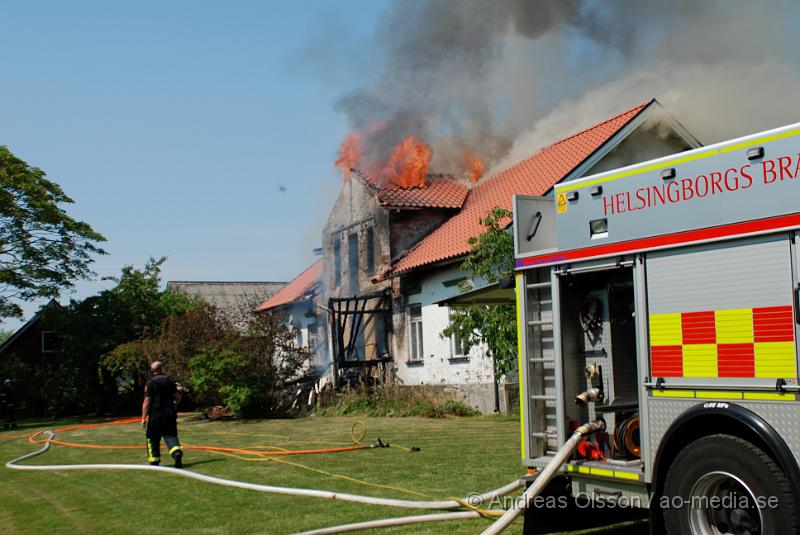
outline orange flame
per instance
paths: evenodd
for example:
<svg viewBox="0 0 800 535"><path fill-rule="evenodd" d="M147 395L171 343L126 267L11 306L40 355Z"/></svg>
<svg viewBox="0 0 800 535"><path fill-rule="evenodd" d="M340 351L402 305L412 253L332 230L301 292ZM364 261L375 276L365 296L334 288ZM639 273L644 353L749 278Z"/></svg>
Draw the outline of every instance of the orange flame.
<svg viewBox="0 0 800 535"><path fill-rule="evenodd" d="M354 132L346 136L340 147L337 159L333 167L342 169L345 181L349 180L351 169L356 168L361 157L361 134L358 132Z"/></svg>
<svg viewBox="0 0 800 535"><path fill-rule="evenodd" d="M467 150L464 154L465 169L471 183L476 183L484 173L486 168L485 164L477 154L469 150Z"/></svg>
<svg viewBox="0 0 800 535"><path fill-rule="evenodd" d="M426 178L432 152L429 146L412 135L408 135L395 149L389 160L381 173L381 177L384 183L391 183L402 188L408 189L417 187L423 188L427 185Z"/></svg>

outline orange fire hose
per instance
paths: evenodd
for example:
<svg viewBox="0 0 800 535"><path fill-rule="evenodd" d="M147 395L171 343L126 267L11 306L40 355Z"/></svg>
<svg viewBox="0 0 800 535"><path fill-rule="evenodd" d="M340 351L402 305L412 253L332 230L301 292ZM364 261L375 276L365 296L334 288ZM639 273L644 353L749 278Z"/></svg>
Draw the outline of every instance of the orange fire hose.
<svg viewBox="0 0 800 535"><path fill-rule="evenodd" d="M262 455L267 454L271 456L300 455L331 453L368 449L373 446L358 444L351 446L317 449L275 451L275 450L240 449L206 445L191 445L185 444L181 448L187 450L233 453L248 455ZM131 445L107 445L69 442L55 439L37 439L36 437L45 431L38 431L29 435L15 435L16 438L27 437L29 442L37 444L47 443L76 448L97 449L143 449L145 446ZM110 421L90 424L77 424L54 430L55 433L63 433L77 430L90 429L101 427L132 424L140 422L140 418L127 418Z"/></svg>
<svg viewBox="0 0 800 535"><path fill-rule="evenodd" d="M11 439L24 438L30 436L27 434L22 434L20 435L4 435L0 436L0 440L7 439Z"/></svg>

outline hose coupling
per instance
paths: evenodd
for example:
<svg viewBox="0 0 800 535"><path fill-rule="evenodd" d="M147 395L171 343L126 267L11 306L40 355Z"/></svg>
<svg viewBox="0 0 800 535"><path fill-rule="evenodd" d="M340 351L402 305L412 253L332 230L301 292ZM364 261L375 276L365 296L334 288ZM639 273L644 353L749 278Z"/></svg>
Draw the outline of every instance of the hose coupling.
<svg viewBox="0 0 800 535"><path fill-rule="evenodd" d="M575 403L584 406L591 402L594 402L602 400L602 393L601 388L593 387L577 395L575 399Z"/></svg>
<svg viewBox="0 0 800 535"><path fill-rule="evenodd" d="M596 432L605 430L606 424L604 420L597 420L592 422L588 422L580 426L575 430L575 434L579 434L583 437Z"/></svg>

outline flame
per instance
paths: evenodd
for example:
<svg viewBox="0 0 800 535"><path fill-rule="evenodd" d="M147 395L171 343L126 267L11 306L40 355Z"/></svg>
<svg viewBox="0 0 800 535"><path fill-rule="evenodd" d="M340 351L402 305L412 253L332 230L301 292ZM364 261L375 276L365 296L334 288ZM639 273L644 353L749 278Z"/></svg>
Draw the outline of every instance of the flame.
<svg viewBox="0 0 800 535"><path fill-rule="evenodd" d="M471 183L476 183L484 173L486 168L485 164L478 155L470 150L464 152L464 161L466 173L469 177Z"/></svg>
<svg viewBox="0 0 800 535"><path fill-rule="evenodd" d="M349 180L351 169L356 168L361 157L361 134L358 132L353 132L346 136L340 147L337 159L333 167L342 169L345 181Z"/></svg>
<svg viewBox="0 0 800 535"><path fill-rule="evenodd" d="M409 135L397 146L380 174L383 181L407 189L418 187L423 188L427 185L426 178L432 152L429 146L412 135Z"/></svg>

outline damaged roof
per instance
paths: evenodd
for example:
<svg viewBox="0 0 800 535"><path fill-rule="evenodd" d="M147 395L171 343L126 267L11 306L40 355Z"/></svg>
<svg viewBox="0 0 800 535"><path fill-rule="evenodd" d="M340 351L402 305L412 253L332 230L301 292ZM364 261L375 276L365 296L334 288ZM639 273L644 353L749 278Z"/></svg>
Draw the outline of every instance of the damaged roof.
<svg viewBox="0 0 800 535"><path fill-rule="evenodd" d="M280 290L265 301L255 311L262 312L303 300L305 296L315 285L320 280L323 269L323 264L322 259L319 259L310 266L294 279L287 284Z"/></svg>
<svg viewBox="0 0 800 535"><path fill-rule="evenodd" d="M392 270L383 276L396 275L412 269L466 255L470 249L468 241L470 237L479 235L483 229L479 221L496 206L512 210L512 196L516 194L541 196L565 178L650 105L656 100L652 99L633 108L593 126L547 146L532 156L502 171L470 191L461 211L440 225L413 247L393 265Z"/></svg>
<svg viewBox="0 0 800 535"><path fill-rule="evenodd" d="M406 209L438 208L447 209L460 209L463 205L470 190L469 186L447 174L427 174L425 187L402 188L398 186L389 187L380 185L357 169L352 169L352 175L359 179L375 193L381 205L391 208Z"/></svg>
<svg viewBox="0 0 800 535"><path fill-rule="evenodd" d="M437 208L458 209L462 207L469 192L469 186L449 176L443 176L429 175L427 185L422 188L418 187L412 188L384 188L376 187L378 198L383 206L398 208Z"/></svg>

